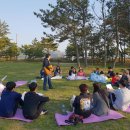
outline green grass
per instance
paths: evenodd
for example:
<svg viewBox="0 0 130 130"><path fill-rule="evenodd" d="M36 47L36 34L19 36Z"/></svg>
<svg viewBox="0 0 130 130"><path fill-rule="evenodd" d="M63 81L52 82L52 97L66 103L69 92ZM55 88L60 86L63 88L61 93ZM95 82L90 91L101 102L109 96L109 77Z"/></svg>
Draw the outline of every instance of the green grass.
<svg viewBox="0 0 130 130"><path fill-rule="evenodd" d="M27 123L19 121L13 120L6 120L0 119L0 130L129 130L130 128L130 114L128 114L122 113L128 118L114 121L112 121L112 120L100 123L86 124L79 124L75 127L76 126L66 126L58 127L55 120L54 115L57 112L61 112L60 108L61 104L65 104L68 110L70 110L69 101L70 98L73 94L78 95L79 93L78 87L81 83L85 83L89 85L89 89L91 93L92 91L92 82L88 81L68 81L64 79L60 80L53 80L52 82L55 89L47 91L48 92L43 91L42 88L43 81L42 80L38 80L38 89L37 91L44 94L45 95L50 97L50 101L45 106L49 111L48 115L45 115L41 116L36 120L35 120L31 123ZM26 80L30 80L35 78L35 77L39 75L39 71L41 68L42 63L36 62L1 62L0 65L0 77L1 79L4 75L8 75L6 81ZM67 63L65 64L61 64L61 68L63 72L63 75L66 76L71 65L75 65ZM23 93L24 91L28 91L28 88L25 86L23 86L19 88L16 88L16 91ZM90 72L96 67L89 67L84 69L88 75ZM120 72L122 68L116 68L116 72ZM102 69L106 72L108 70L106 69Z"/></svg>

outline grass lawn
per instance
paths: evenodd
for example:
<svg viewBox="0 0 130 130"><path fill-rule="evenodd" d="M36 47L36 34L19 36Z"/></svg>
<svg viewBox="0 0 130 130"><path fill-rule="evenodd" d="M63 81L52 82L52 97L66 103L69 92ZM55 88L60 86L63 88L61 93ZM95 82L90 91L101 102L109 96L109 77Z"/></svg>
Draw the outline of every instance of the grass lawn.
<svg viewBox="0 0 130 130"><path fill-rule="evenodd" d="M42 80L38 80L38 86L39 86L37 91L44 94L45 95L50 97L50 102L46 103L46 107L49 111L48 115L44 115L40 116L37 120L35 120L31 123L27 123L19 121L13 120L6 120L0 119L0 130L130 130L130 114L122 113L128 118L114 121L112 120L100 123L86 124L79 124L75 127L76 126L66 126L58 127L54 118L54 113L58 112L62 112L60 108L62 104L65 104L68 110L70 109L69 102L70 97L74 94L76 95L79 94L78 86L82 83L85 83L89 85L89 89L91 93L92 91L92 82L88 81L68 81L64 79L60 80L53 80L52 82L55 89L54 89L47 91L48 92L43 91L42 86L43 82ZM1 62L0 65L0 77L1 79L4 75L8 75L7 79L5 80L9 81L24 80L29 80L33 79L37 76L39 75L39 71L41 68L41 63L39 62ZM71 66L75 64L64 63L66 64L61 64L61 68L63 72L63 75L66 76L70 67ZM24 91L28 91L28 88L25 86L23 86L19 88L14 89L22 94ZM89 67L85 69L84 69L88 75L90 72L96 67ZM114 71L119 72L120 72L122 68L118 68ZM103 70L106 71L108 70Z"/></svg>

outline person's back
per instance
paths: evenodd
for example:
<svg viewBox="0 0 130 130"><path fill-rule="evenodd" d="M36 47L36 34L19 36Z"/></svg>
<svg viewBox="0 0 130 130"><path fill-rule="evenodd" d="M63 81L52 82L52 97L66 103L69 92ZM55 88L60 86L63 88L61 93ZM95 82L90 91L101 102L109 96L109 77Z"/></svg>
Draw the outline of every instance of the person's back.
<svg viewBox="0 0 130 130"><path fill-rule="evenodd" d="M97 92L93 94L93 104L92 113L99 116L102 115L108 114L109 110L108 106L107 105L103 99L99 94L98 92Z"/></svg>
<svg viewBox="0 0 130 130"><path fill-rule="evenodd" d="M29 89L30 87L30 92L27 92L24 97L24 104L22 110L23 108L23 114L25 118L31 119L35 119L39 116L43 109L44 108L42 108L45 102L49 101L49 98L48 97L44 97L39 95L35 92L35 90L37 86L37 85L36 83L32 83L28 86L30 86Z"/></svg>
<svg viewBox="0 0 130 130"><path fill-rule="evenodd" d="M21 96L22 95L14 91L10 90L8 90L7 86L9 82L8 82L6 86L6 89L4 89L1 96L0 105L0 116L6 117L10 117L14 116L15 113L17 109L18 105L19 104L17 103L22 104ZM14 88L16 84L14 82L10 82L13 83L14 87L13 85Z"/></svg>
<svg viewBox="0 0 130 130"><path fill-rule="evenodd" d="M109 113L109 100L106 94L105 95L105 91L100 89L100 87L98 83L94 83L93 86L94 87L93 100L92 107L93 105L92 112L92 113L98 116L105 115Z"/></svg>
<svg viewBox="0 0 130 130"><path fill-rule="evenodd" d="M85 118L89 117L91 115L90 106L90 97L88 93L87 95L87 85L83 84L82 83L79 87L79 88L81 92L79 96L76 96L76 97L73 104L74 109L74 113L82 116Z"/></svg>
<svg viewBox="0 0 130 130"><path fill-rule="evenodd" d="M117 109L121 110L125 110L129 107L130 103L130 90L127 88L126 87L118 89L113 92L115 95L116 99L114 103L114 108Z"/></svg>

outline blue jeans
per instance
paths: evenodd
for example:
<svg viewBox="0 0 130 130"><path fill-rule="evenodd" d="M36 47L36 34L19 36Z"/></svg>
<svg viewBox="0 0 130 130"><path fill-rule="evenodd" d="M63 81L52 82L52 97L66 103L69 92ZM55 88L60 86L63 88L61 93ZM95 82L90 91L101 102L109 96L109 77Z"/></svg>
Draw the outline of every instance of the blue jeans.
<svg viewBox="0 0 130 130"><path fill-rule="evenodd" d="M47 90L47 82L50 89L52 88L51 80L51 76L49 75L44 75L44 79L43 88L45 90Z"/></svg>

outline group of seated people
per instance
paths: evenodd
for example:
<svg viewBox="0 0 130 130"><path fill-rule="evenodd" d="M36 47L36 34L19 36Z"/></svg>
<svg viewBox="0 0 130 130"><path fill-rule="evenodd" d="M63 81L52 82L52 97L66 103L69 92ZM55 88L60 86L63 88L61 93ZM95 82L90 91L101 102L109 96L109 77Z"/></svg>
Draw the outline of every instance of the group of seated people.
<svg viewBox="0 0 130 130"><path fill-rule="evenodd" d="M74 68L72 65L69 71L67 79L72 80L76 80L80 79L78 80L83 79L85 80L86 79L86 75L83 69L84 68L79 67L79 69L77 73L75 66Z"/></svg>
<svg viewBox="0 0 130 130"><path fill-rule="evenodd" d="M61 76L62 72L60 66L58 64L55 68L54 66L54 72L53 70L52 78L57 76ZM44 76L45 74L43 69L40 70L40 75L41 79L44 79Z"/></svg>
<svg viewBox="0 0 130 130"><path fill-rule="evenodd" d="M94 81L98 82L102 81L100 82L109 83L110 83L114 86L117 86L118 88L118 82L123 79L123 81L124 79L126 83L127 81L127 88L129 88L130 86L130 74L129 70L123 70L123 74L122 75L118 73L115 73L112 68L113 67L108 67L108 71L106 75L103 71L99 71L99 68L95 68L97 69L92 72L94 73L91 73L90 78L91 79Z"/></svg>
<svg viewBox="0 0 130 130"><path fill-rule="evenodd" d="M33 82L28 85L29 89L30 90L23 95L19 93L14 91L16 85L15 82L10 81L12 82L7 82L5 89L2 91L0 101L0 116L3 117L12 117L14 116L16 112L18 107L21 107L22 109L23 115L26 119L30 119L32 120L38 118L39 115L44 114L48 111L44 109L43 110L43 105L47 102L49 101L49 97L46 97L40 94L36 93L37 85L37 83Z"/></svg>
<svg viewBox="0 0 130 130"><path fill-rule="evenodd" d="M82 116L82 118L86 118L90 116L92 114L94 114L98 116L105 115L109 114L109 110L112 109L116 110L120 110L124 111L129 107L130 103L130 91L127 87L126 89L126 84L124 80L120 80L119 83L119 88L115 90L112 90L102 89L100 84L98 83L93 83L93 94L90 94L88 90L88 85L84 84L81 84L79 87L80 91L80 95L77 96L71 100L71 103L73 107L75 115L76 114Z"/></svg>

